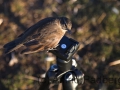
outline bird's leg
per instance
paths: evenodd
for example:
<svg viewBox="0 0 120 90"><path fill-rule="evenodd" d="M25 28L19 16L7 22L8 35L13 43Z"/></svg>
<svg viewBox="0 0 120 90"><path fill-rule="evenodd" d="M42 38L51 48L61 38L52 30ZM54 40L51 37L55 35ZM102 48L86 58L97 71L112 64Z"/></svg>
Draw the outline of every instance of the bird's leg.
<svg viewBox="0 0 120 90"><path fill-rule="evenodd" d="M54 50L58 50L55 48L50 48L46 51L48 52Z"/></svg>
<svg viewBox="0 0 120 90"><path fill-rule="evenodd" d="M55 48L49 48L49 50L58 50Z"/></svg>
<svg viewBox="0 0 120 90"><path fill-rule="evenodd" d="M57 50L56 47L60 45L59 44L55 45L56 43L56 42L52 44L51 43L51 47L54 47L52 48L47 49L49 50Z"/></svg>

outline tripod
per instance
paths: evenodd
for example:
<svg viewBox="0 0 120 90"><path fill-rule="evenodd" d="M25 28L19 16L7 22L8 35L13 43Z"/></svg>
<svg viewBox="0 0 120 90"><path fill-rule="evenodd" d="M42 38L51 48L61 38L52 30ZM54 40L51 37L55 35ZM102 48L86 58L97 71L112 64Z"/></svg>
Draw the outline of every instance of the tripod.
<svg viewBox="0 0 120 90"><path fill-rule="evenodd" d="M40 90L49 90L50 83L51 84L55 84L53 83L57 84L62 83L63 89L64 90L76 90L76 88L78 85L79 84L83 84L84 80L84 75L81 71L77 69L77 64L75 60L73 59L72 58L73 55L77 50L79 46L79 43L72 39L68 38L64 36L60 42L58 47L56 49L58 50L50 51L51 52L56 55L56 64L52 65L49 69L46 74L46 76L43 83L41 85L39 89Z"/></svg>
<svg viewBox="0 0 120 90"><path fill-rule="evenodd" d="M76 66L76 61L74 59L68 60L70 61L65 61L58 58L57 59L57 63L56 65L52 65L48 71L47 71L45 79L43 83L42 83L40 88L38 89L41 90L49 90L49 85L55 83L60 84L58 83L62 83L63 89L64 90L76 90L77 85L79 84L83 84L84 80L84 74L80 71L79 71Z"/></svg>

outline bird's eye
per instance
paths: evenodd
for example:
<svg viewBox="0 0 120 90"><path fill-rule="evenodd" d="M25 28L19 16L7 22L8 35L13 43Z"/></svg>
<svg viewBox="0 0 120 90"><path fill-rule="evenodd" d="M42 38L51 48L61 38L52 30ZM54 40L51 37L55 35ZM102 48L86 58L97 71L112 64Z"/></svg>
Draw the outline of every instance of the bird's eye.
<svg viewBox="0 0 120 90"><path fill-rule="evenodd" d="M67 24L65 20L66 19L63 19L65 26L67 29Z"/></svg>

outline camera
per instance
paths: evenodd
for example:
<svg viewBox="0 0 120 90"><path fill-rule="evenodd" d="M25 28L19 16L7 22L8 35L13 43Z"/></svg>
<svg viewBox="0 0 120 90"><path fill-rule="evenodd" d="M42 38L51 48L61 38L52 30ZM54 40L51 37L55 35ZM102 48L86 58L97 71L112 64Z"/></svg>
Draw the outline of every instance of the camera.
<svg viewBox="0 0 120 90"><path fill-rule="evenodd" d="M72 39L65 36L63 36L63 37L60 41L58 45L54 50L50 50L50 52L57 56L57 58L59 58L67 61L67 60L71 59L71 58L78 49L80 44L78 44L80 43Z"/></svg>

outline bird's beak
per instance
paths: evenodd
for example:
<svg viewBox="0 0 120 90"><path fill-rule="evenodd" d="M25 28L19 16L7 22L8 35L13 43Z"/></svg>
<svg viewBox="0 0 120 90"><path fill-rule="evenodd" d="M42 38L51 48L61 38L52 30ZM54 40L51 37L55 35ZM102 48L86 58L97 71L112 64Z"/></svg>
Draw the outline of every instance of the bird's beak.
<svg viewBox="0 0 120 90"><path fill-rule="evenodd" d="M71 34L71 30L67 29L67 31L70 35Z"/></svg>

